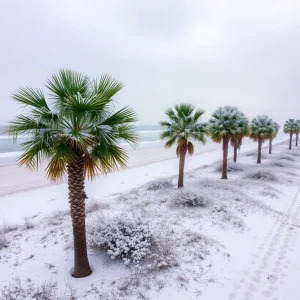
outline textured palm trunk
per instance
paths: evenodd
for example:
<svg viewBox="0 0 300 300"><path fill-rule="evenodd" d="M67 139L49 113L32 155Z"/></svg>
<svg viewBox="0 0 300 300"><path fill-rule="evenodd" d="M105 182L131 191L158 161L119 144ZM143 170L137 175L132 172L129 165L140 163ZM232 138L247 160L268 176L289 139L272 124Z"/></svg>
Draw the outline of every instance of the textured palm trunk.
<svg viewBox="0 0 300 300"><path fill-rule="evenodd" d="M223 162L222 175L221 179L227 179L227 165L228 153L228 149L229 139L226 135L224 138L223 136Z"/></svg>
<svg viewBox="0 0 300 300"><path fill-rule="evenodd" d="M261 163L262 149L262 141L260 138L258 141L258 151L257 164L260 164Z"/></svg>
<svg viewBox="0 0 300 300"><path fill-rule="evenodd" d="M87 253L86 236L85 213L85 200L86 196L84 188L84 159L82 155L78 155L67 167L68 177L69 199L71 214L73 228L74 248L74 271L73 275L75 278L86 277L92 273L89 263Z"/></svg>
<svg viewBox="0 0 300 300"><path fill-rule="evenodd" d="M187 149L187 147L181 147L179 155L179 171L178 184L178 188L182 188L183 187L184 179L184 170L185 160Z"/></svg>
<svg viewBox="0 0 300 300"><path fill-rule="evenodd" d="M293 149L292 148L292 138L293 134L294 133L290 132L290 136L289 145L289 150Z"/></svg>
<svg viewBox="0 0 300 300"><path fill-rule="evenodd" d="M238 147L236 146L234 146L234 150L233 161L236 162L237 162L237 157Z"/></svg>
<svg viewBox="0 0 300 300"><path fill-rule="evenodd" d="M273 139L271 139L273 138L269 139L269 154L272 154L272 143Z"/></svg>
<svg viewBox="0 0 300 300"><path fill-rule="evenodd" d="M296 146L298 146L298 137L299 133L296 133Z"/></svg>

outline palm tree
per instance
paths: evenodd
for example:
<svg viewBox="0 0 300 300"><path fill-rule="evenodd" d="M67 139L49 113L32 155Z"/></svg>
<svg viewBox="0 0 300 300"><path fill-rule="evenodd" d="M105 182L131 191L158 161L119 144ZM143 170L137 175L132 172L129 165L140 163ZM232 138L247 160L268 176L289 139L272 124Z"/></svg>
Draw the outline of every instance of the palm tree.
<svg viewBox="0 0 300 300"><path fill-rule="evenodd" d="M161 139L164 140L166 139L165 147L168 148L172 147L176 142L177 144L176 153L179 158L179 167L178 188L182 188L184 181L184 167L186 154L192 155L194 152L194 146L191 140L194 140L202 143L203 145L206 141L206 136L207 132L206 128L206 124L201 121L201 118L204 113L204 111L200 109L195 109L194 105L188 104L178 104L172 109L168 109L165 113L168 119L169 120L160 122L160 124L164 130L161 134Z"/></svg>
<svg viewBox="0 0 300 300"><path fill-rule="evenodd" d="M292 138L294 133L296 133L298 127L298 123L297 120L293 119L290 119L286 121L284 125L284 133L288 133L290 137L289 142L289 150L293 149L292 148Z"/></svg>
<svg viewBox="0 0 300 300"><path fill-rule="evenodd" d="M18 163L32 169L37 169L43 159L47 159L48 163L46 170L48 178L53 181L61 180L66 174L68 178L69 199L73 230L74 244L74 269L73 276L77 278L87 276L92 273L87 256L85 216L85 177L92 179L100 173L107 173L118 167L125 167L128 157L126 153L119 145L120 140L134 145L137 139L132 123L136 121L136 114L131 108L125 107L115 112L114 105L114 97L123 87L122 83L107 75L101 76L99 80L91 80L88 76L68 70L61 70L56 74L52 75L47 82L46 86L50 92L47 100L42 90L36 90L29 87L21 88L13 95L13 99L25 106L23 113L15 118L11 123L9 130L10 135L16 140L19 135L25 134L30 138L21 144L24 153L18 158Z"/></svg>
<svg viewBox="0 0 300 300"><path fill-rule="evenodd" d="M245 115L243 113L244 118L244 122L242 125L242 130L239 134L232 136L231 140L231 144L234 150L233 161L236 162L237 162L237 154L238 150L240 150L242 143L243 138L249 135L249 122Z"/></svg>
<svg viewBox="0 0 300 300"><path fill-rule="evenodd" d="M242 112L240 112L238 108L230 106L223 106L225 107L220 107L213 113L208 125L209 131L211 137L214 142L222 143L223 155L223 160L222 175L221 179L227 179L227 169L228 149L229 143L233 138L236 139L242 135L245 130L246 125L245 123L246 118Z"/></svg>
<svg viewBox="0 0 300 300"><path fill-rule="evenodd" d="M269 140L269 154L272 154L272 144L274 137L275 139L279 131L280 126L279 125L277 122L273 121L274 130L273 135Z"/></svg>
<svg viewBox="0 0 300 300"><path fill-rule="evenodd" d="M274 136L275 128L273 120L268 117L269 116L263 115L261 115L254 118L251 123L251 129L250 136L253 140L258 142L258 149L257 164L261 163L262 145L265 140L270 139Z"/></svg>
<svg viewBox="0 0 300 300"><path fill-rule="evenodd" d="M298 146L298 136L300 132L300 120L297 120L297 126L295 131L296 135L296 146Z"/></svg>

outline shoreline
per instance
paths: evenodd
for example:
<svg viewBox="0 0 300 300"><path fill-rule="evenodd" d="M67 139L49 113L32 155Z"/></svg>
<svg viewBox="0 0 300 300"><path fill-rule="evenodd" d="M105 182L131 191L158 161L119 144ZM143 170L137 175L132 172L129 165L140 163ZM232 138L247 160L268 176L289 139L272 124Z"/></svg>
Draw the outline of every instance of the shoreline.
<svg viewBox="0 0 300 300"><path fill-rule="evenodd" d="M18 223L25 218L37 214L43 216L48 210L55 210L59 208L69 209L68 196L68 185L63 183L52 184L47 180L43 178L44 171L32 172L20 168L16 166L12 166L12 173L6 173L0 172L0 222L8 222ZM91 181L86 180L86 193L90 201L104 199L113 195L127 192L133 189L138 188L149 182L160 178L167 177L177 176L178 172L178 158L176 158L174 149L159 151L154 148L145 151L152 152L152 156L145 158L146 152L132 152L136 155L131 155L132 161L127 169L116 171L107 175L100 175L95 180ZM185 166L185 173L200 168L205 165L213 163L222 159L222 151L221 144L211 143L211 145L201 146L197 147L197 154L187 158ZM253 142L246 144L246 141L241 150L241 159L244 152L251 150L256 150L257 144ZM287 141L286 137L282 138L278 138L274 145ZM232 159L232 151L230 151L228 159ZM140 153L139 158L135 153ZM13 185L7 185L13 181ZM141 160L144 164L140 165ZM203 172L205 175L205 168Z"/></svg>
<svg viewBox="0 0 300 300"><path fill-rule="evenodd" d="M0 197L29 191L51 186L55 187L66 183L66 178L59 182L55 183L49 181L46 177L45 170L47 166L47 162L43 162L40 166L38 170L31 170L18 166L16 162L14 163L0 164ZM127 147L126 148L129 158L127 168L114 170L106 176L131 169L171 160L177 161L175 147L169 149L165 149L162 142L153 142L154 145L142 146L135 149ZM215 143L210 140L209 139L205 145L199 144L195 144L195 148L194 155L190 157L187 157L187 163L195 157L201 154L210 153L216 151L221 151L221 144ZM249 146L252 148L257 148L250 145L257 145L251 139L245 138L240 152L246 151ZM278 143L286 138L285 136L281 136L276 139ZM232 157L232 147L229 147L229 158ZM93 182L106 175L100 174ZM266 143L263 147L267 147ZM276 143L274 140L274 146Z"/></svg>

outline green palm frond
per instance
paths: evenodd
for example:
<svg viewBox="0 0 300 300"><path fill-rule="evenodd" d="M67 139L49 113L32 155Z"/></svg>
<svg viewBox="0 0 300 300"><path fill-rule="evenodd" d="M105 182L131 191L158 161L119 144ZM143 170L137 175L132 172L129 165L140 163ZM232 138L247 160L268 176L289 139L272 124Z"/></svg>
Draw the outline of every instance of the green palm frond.
<svg viewBox="0 0 300 300"><path fill-rule="evenodd" d="M124 87L123 83L115 79L109 75L105 74L101 76L99 82L98 80L94 80L93 85L94 89L97 93L98 94L104 96L104 98L110 101L117 93L121 91Z"/></svg>
<svg viewBox="0 0 300 300"><path fill-rule="evenodd" d="M248 120L244 114L236 107L229 106L225 106L217 109L212 115L212 117L209 121L208 126L208 130L210 134L213 141L217 142L221 142L222 138L226 136L230 139L239 136L246 136L248 133Z"/></svg>
<svg viewBox="0 0 300 300"><path fill-rule="evenodd" d="M44 157L50 160L47 169L47 176L54 181L61 179L66 172L68 164L72 163L77 156L84 157L85 165L85 175L92 179L101 172L107 173L117 168L126 166L128 157L125 151L120 147L119 143L126 142L134 146L138 140L133 123L137 120L136 113L129 107L125 107L116 112L113 97L123 88L123 84L108 75L104 75L98 80L91 81L89 77L80 73L67 70L60 70L59 72L51 76L46 85L50 92L51 108L47 103L42 91L29 88L23 88L13 95L13 100L26 105L26 110L10 123L9 133L15 140L20 135L27 135L28 139L20 145L24 152L17 162L32 169L37 168Z"/></svg>
<svg viewBox="0 0 300 300"><path fill-rule="evenodd" d="M283 129L284 133L294 133L298 130L299 126L298 121L295 119L290 119L285 122L284 127Z"/></svg>
<svg viewBox="0 0 300 300"><path fill-rule="evenodd" d="M272 119L265 115L261 115L256 117L251 121L251 125L250 138L251 138L255 141L260 140L264 141L264 140L272 138L274 135L275 129L274 122Z"/></svg>
<svg viewBox="0 0 300 300"><path fill-rule="evenodd" d="M23 87L25 88L20 88L17 92L12 95L12 99L26 106L29 106L33 108L39 109L49 109L44 95L42 90L36 89L35 91L33 88L29 87Z"/></svg>
<svg viewBox="0 0 300 300"><path fill-rule="evenodd" d="M176 142L179 146L185 144L187 145L190 139L195 140L204 144L206 142L207 128L206 123L201 122L201 118L204 113L204 111L200 109L196 110L194 106L190 104L183 103L175 106L174 109L168 109L165 113L169 120L159 122L164 131L161 133L160 138L163 140L167 140L165 144L165 148L171 148Z"/></svg>

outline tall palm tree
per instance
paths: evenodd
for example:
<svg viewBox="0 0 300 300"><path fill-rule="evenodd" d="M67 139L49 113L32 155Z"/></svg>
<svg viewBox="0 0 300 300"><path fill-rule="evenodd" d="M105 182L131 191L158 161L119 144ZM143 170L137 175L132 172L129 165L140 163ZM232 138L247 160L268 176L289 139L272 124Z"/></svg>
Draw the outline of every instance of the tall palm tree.
<svg viewBox="0 0 300 300"><path fill-rule="evenodd" d="M297 120L297 126L295 131L296 135L296 146L298 146L298 138L300 131L300 120Z"/></svg>
<svg viewBox="0 0 300 300"><path fill-rule="evenodd" d="M119 142L124 141L134 145L137 139L132 123L136 121L136 113L127 106L115 112L114 97L123 88L123 84L108 75L104 75L97 79L91 80L88 76L68 70L60 70L59 72L51 76L45 85L49 91L49 96L47 100L42 90L26 87L20 89L13 95L13 99L25 106L23 113L15 118L11 123L9 132L15 140L22 134L28 135L28 140L22 143L23 154L18 159L19 164L32 169L37 169L44 158L49 162L46 170L48 178L53 181L57 181L68 175L69 199L74 241L74 269L73 276L77 278L87 276L92 273L87 256L85 216L85 177L92 179L100 173L107 173L118 167L125 167L128 158L126 152L119 146Z"/></svg>
<svg viewBox="0 0 300 300"><path fill-rule="evenodd" d="M208 127L211 137L214 142L222 143L223 155L223 160L222 175L221 179L227 179L227 169L228 149L229 143L233 138L236 139L241 136L245 129L246 123L245 115L236 107L228 106L223 106L225 107L220 107L212 114L212 118L209 120Z"/></svg>
<svg viewBox="0 0 300 300"><path fill-rule="evenodd" d="M202 143L203 145L206 141L206 136L207 132L205 123L201 121L201 118L204 113L204 111L200 109L195 109L194 105L188 104L182 104L177 105L172 109L168 109L165 113L168 119L169 120L160 122L160 124L164 130L161 134L161 139L164 140L166 139L165 147L168 148L172 147L175 144L177 144L176 153L179 158L179 167L178 188L182 188L184 183L184 167L186 154L192 155L194 152L194 146L191 140L194 140Z"/></svg>
<svg viewBox="0 0 300 300"><path fill-rule="evenodd" d="M265 140L271 139L274 135L275 127L274 128L274 123L272 119L265 115L260 115L252 119L251 126L251 131L250 136L253 140L258 142L258 149L257 164L261 163L262 145Z"/></svg>
<svg viewBox="0 0 300 300"><path fill-rule="evenodd" d="M277 122L273 121L274 130L273 135L269 140L269 154L272 154L272 144L274 137L275 139L279 131L280 126L279 125Z"/></svg>
<svg viewBox="0 0 300 300"><path fill-rule="evenodd" d="M249 135L249 122L245 115L242 112L242 114L244 117L244 121L242 125L242 129L240 133L236 135L233 135L231 139L231 144L234 150L233 161L236 162L237 162L237 154L238 150L240 150L242 143L243 138Z"/></svg>
<svg viewBox="0 0 300 300"><path fill-rule="evenodd" d="M289 150L293 149L292 148L292 142L293 134L296 133L298 127L298 123L297 120L293 119L289 119L285 122L284 127L284 133L288 133L290 137L289 142Z"/></svg>

